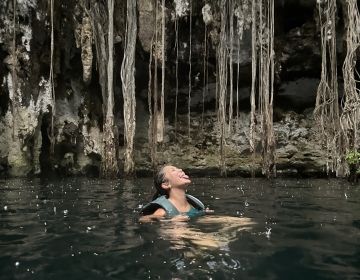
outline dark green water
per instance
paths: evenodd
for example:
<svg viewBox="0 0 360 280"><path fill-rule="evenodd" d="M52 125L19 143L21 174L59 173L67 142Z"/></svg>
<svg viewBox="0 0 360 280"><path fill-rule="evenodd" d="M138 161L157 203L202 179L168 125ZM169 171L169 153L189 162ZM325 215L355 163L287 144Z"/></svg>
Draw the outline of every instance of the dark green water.
<svg viewBox="0 0 360 280"><path fill-rule="evenodd" d="M152 191L150 179L139 179L135 181L113 181L81 179L80 178L53 182L37 180L0 180L0 279L189 279L360 279L360 187L348 185L346 181L332 180L278 180L272 181L244 179L195 179L188 191L216 211L209 222L200 219L182 223L159 222L150 224L140 224L137 219L138 208L147 201Z"/></svg>

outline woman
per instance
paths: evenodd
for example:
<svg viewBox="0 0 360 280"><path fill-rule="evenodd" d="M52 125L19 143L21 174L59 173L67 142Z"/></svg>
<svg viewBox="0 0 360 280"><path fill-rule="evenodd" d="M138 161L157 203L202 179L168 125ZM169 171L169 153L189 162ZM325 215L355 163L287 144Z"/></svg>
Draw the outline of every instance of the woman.
<svg viewBox="0 0 360 280"><path fill-rule="evenodd" d="M140 221L146 221L154 219L159 219L167 217L176 220L188 220L189 218L202 215L206 212L210 212L210 210L206 209L201 201L190 195L186 194L186 188L191 182L188 175L183 172L183 170L171 165L166 165L161 168L157 174L155 180L156 193L153 197L153 201L143 207L140 213L144 216L140 218Z"/></svg>

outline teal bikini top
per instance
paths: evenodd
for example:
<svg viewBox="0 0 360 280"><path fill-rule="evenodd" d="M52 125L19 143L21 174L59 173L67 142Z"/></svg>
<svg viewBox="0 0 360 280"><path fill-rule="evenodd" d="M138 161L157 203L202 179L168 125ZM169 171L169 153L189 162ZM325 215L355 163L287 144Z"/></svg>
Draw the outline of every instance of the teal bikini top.
<svg viewBox="0 0 360 280"><path fill-rule="evenodd" d="M204 205L200 200L193 196L186 194L186 197L188 201L192 207L191 208L188 212L179 212L173 204L169 201L165 195L158 198L144 206L140 212L140 214L144 215L148 215L154 213L157 209L161 207L162 208L166 211L167 215L167 217L173 217L177 215L181 215L181 214L189 216L190 218L202 215L204 214L205 207Z"/></svg>

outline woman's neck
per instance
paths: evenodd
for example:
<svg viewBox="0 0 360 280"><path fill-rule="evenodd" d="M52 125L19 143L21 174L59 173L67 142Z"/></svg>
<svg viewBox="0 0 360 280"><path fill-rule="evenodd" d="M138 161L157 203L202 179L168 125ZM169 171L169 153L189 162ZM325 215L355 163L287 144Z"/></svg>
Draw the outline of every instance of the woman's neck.
<svg viewBox="0 0 360 280"><path fill-rule="evenodd" d="M184 189L180 189L174 188L175 189L171 189L171 191L169 194L169 199L174 205L179 210L186 211L189 205L189 204L186 198L186 194Z"/></svg>

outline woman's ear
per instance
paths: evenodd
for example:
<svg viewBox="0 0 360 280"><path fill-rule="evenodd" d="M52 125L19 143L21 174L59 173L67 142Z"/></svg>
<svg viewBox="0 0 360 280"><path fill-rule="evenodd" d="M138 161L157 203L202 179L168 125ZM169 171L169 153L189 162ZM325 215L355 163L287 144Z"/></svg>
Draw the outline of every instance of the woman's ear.
<svg viewBox="0 0 360 280"><path fill-rule="evenodd" d="M161 185L162 188L166 190L170 189L171 187L170 183L167 181L165 183L164 181Z"/></svg>

